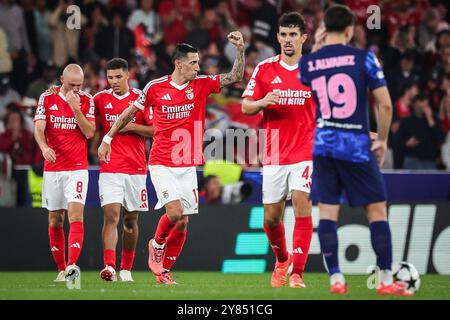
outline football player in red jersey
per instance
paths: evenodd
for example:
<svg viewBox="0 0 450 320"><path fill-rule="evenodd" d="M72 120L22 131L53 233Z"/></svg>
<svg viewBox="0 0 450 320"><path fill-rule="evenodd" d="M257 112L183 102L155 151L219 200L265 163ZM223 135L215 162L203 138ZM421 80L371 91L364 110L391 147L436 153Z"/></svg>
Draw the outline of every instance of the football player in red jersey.
<svg viewBox="0 0 450 320"><path fill-rule="evenodd" d="M116 281L116 247L118 240L117 226L122 212L123 224L121 261L119 277L120 281L133 281L131 271L133 264L138 236L138 211L148 211L148 205L146 183L147 173L145 147L145 138L153 135L150 116L148 108L135 114L134 120L121 130L112 143L112 155L109 162L100 161L99 196L104 215L104 222L102 235L104 250L104 267L99 274L104 281ZM115 58L107 62L106 69L108 82L111 88L98 93L93 97L96 113L101 120L103 134L107 133L123 111L139 97L142 92L129 86L128 81L129 77L127 60Z"/></svg>
<svg viewBox="0 0 450 320"><path fill-rule="evenodd" d="M298 82L298 61L302 54L302 46L307 38L304 19L299 13L293 12L282 15L279 20L278 41L281 47L281 54L265 60L256 67L243 95L242 112L251 115L263 111L263 127L266 131L265 138L265 148L263 163L263 184L264 228L272 248L276 256L276 262L271 281L272 287L283 287L286 283L286 275L291 262L293 266L288 285L293 288L304 288L303 273L307 259L313 230L311 214L312 206L309 197L311 186L311 177L313 173L312 150L315 121L315 104L309 87ZM286 202L291 197L295 218L292 255L287 249L284 225L282 219Z"/></svg>
<svg viewBox="0 0 450 320"><path fill-rule="evenodd" d="M149 266L159 283L174 284L170 271L181 251L186 237L186 229L188 222L188 215L198 213L198 194L196 165L203 165L203 134L205 119L206 100L209 94L218 92L223 87L242 80L244 69L244 43L242 35L238 30L228 35L228 39L237 49L237 55L231 71L224 74L208 76L199 76L199 55L197 49L187 44L177 44L172 57L175 67L172 74L149 82L144 89L144 94L133 106L125 110L103 140L98 152L100 161L109 161L111 154L111 141L117 132L125 126L132 119L139 109L150 108L153 114L154 140L149 160L150 175L158 197L157 209L164 206L166 210L159 222L154 238L149 241Z"/></svg>
<svg viewBox="0 0 450 320"><path fill-rule="evenodd" d="M91 96L80 90L84 79L83 71L78 64L69 64L64 70L61 77L62 87L54 89L55 93L46 90L40 97L35 117L35 138L44 156L44 170L42 196L42 206L48 210L50 248L59 273L55 281L72 280L80 276L80 269L76 264L82 249L84 236L83 214L88 185L87 139L92 138L95 132L95 123L94 108ZM65 211L67 211L70 224L68 244L68 261L66 266L64 224Z"/></svg>

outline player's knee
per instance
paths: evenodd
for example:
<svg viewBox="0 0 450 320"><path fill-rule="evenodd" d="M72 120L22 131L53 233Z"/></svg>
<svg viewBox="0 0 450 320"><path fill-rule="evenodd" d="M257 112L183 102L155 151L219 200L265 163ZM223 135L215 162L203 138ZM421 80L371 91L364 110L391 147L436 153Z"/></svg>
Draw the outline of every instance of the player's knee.
<svg viewBox="0 0 450 320"><path fill-rule="evenodd" d="M281 217L276 217L270 216L272 217L265 217L264 220L264 224L270 227L274 227L281 223Z"/></svg>
<svg viewBox="0 0 450 320"><path fill-rule="evenodd" d="M123 220L123 225L124 229L126 232L130 232L136 228L138 227L137 220L138 222L138 218L137 214L133 214L129 213L131 214L125 214Z"/></svg>
<svg viewBox="0 0 450 320"><path fill-rule="evenodd" d="M175 206L171 208L167 211L167 215L168 215L170 221L175 222L177 222L183 218L183 208L180 206Z"/></svg>
<svg viewBox="0 0 450 320"><path fill-rule="evenodd" d="M187 227L189 220L187 216L183 216L180 220L178 220L176 227L178 230L183 231L187 229Z"/></svg>
<svg viewBox="0 0 450 320"><path fill-rule="evenodd" d="M114 213L105 213L104 216L104 223L108 225L117 225L119 222L120 216Z"/></svg>
<svg viewBox="0 0 450 320"><path fill-rule="evenodd" d="M53 228L59 228L63 227L64 220L64 216L63 213L51 212L48 217L49 226Z"/></svg>

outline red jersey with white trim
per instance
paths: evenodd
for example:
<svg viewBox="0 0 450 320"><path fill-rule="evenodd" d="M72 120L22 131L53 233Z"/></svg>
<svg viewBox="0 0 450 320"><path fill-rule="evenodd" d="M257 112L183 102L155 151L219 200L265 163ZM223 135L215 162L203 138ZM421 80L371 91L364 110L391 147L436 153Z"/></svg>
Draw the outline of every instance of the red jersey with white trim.
<svg viewBox="0 0 450 320"><path fill-rule="evenodd" d="M75 116L64 95L60 92L60 88L56 88L57 93L44 92L39 99L34 121L38 121L42 120L46 121L45 135L48 146L55 151L56 159L55 163L44 162L44 171L68 171L88 169L87 152L87 140L77 124ZM95 122L94 108L92 97L87 93L80 90L78 94L80 98L81 111L89 121Z"/></svg>
<svg viewBox="0 0 450 320"><path fill-rule="evenodd" d="M134 133L117 133L111 143L111 154L109 163L102 161L100 163L100 172L103 173L146 174L147 171L146 166L145 137ZM128 92L121 96L114 93L112 89L101 91L94 96L95 113L100 116L102 127L102 137L109 131L122 112L142 94L142 91L131 87ZM148 108L143 111L138 112L132 121L133 123L141 125L151 125L151 116Z"/></svg>
<svg viewBox="0 0 450 320"><path fill-rule="evenodd" d="M203 153L203 138L206 109L206 101L209 94L220 92L220 76L199 76L187 83L180 86L171 80L170 75L149 82L144 89L144 96L138 100L135 106L139 108L150 107L153 115L154 136L149 161L149 165L162 165L170 167L186 167L204 164Z"/></svg>
<svg viewBox="0 0 450 320"><path fill-rule="evenodd" d="M283 165L312 160L312 152L315 124L315 104L311 89L298 81L298 65L289 66L281 60L282 56L278 55L263 61L256 67L244 93L242 97L257 100L264 98L267 93L279 89L280 97L279 105L270 105L263 109L263 125L265 141L263 165Z"/></svg>

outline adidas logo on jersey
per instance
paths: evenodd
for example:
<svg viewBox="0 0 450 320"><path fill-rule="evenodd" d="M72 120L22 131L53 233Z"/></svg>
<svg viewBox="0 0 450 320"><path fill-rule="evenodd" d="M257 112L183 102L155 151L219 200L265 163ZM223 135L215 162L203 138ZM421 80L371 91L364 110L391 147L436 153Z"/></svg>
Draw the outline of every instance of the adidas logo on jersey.
<svg viewBox="0 0 450 320"><path fill-rule="evenodd" d="M271 84L278 84L282 83L282 81L280 77L278 76L277 76L272 80Z"/></svg>
<svg viewBox="0 0 450 320"><path fill-rule="evenodd" d="M58 111L59 110L56 104L52 105L49 109L49 110Z"/></svg>
<svg viewBox="0 0 450 320"><path fill-rule="evenodd" d="M164 100L171 101L171 97L168 93L166 94L162 97L161 96L161 100Z"/></svg>
<svg viewBox="0 0 450 320"><path fill-rule="evenodd" d="M113 104L109 103L105 106L105 109L113 109L112 105Z"/></svg>
<svg viewBox="0 0 450 320"><path fill-rule="evenodd" d="M54 245L51 249L52 252L55 252L60 250L55 246Z"/></svg>
<svg viewBox="0 0 450 320"><path fill-rule="evenodd" d="M177 258L177 256L167 256L169 257L164 257L167 258L169 260L175 261Z"/></svg>
<svg viewBox="0 0 450 320"><path fill-rule="evenodd" d="M299 247L295 248L293 251L293 253L298 254L303 254L303 252L301 248Z"/></svg>
<svg viewBox="0 0 450 320"><path fill-rule="evenodd" d="M81 249L80 243L78 242L76 242L72 244L69 246L73 248L77 248Z"/></svg>

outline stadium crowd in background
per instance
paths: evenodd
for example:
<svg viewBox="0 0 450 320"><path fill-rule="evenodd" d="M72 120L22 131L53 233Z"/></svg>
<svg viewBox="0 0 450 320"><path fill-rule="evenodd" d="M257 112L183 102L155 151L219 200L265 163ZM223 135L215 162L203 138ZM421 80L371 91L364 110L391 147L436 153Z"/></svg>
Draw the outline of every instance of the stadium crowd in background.
<svg viewBox="0 0 450 320"><path fill-rule="evenodd" d="M82 64L85 77L84 90L92 95L107 87L106 62L113 57L123 57L130 64L130 86L141 89L149 81L173 71L173 65L170 58L177 42L186 42L198 48L202 59L202 73L215 74L230 69L235 56L235 48L226 42L226 35L233 30L242 31L246 45L246 67L243 81L208 99L206 128L217 128L223 131L227 128L261 128L262 117L250 117L240 113L240 97L256 65L280 50L276 37L278 17L284 12L297 11L305 16L308 39L302 48L305 55L314 46L314 33L323 19L324 9L334 3L346 3L358 17L353 45L360 48L368 48L375 53L383 67L394 106L394 117L390 132L390 150L383 168L408 169L450 169L450 34L448 2L427 0L373 0L367 1L297 0L136 0L132 1L116 0L33 0L0 0L0 116L3 120L0 126L0 133L6 132L11 113L20 111L24 119L23 128L32 132L33 126L32 119L40 93L52 84L56 84L64 66L74 62ZM381 6L381 28L372 30L366 27L367 7L374 4ZM80 29L68 29L66 23L68 18L67 7L73 3L81 8ZM36 146L23 149L24 157L34 163L42 161L39 150ZM89 163L98 164L96 152L98 145L91 145ZM370 106L372 130L376 131L376 108ZM20 164L15 156L14 164Z"/></svg>

